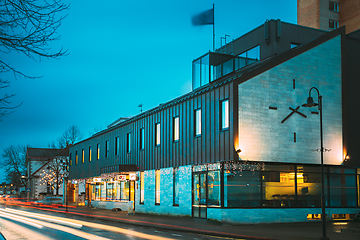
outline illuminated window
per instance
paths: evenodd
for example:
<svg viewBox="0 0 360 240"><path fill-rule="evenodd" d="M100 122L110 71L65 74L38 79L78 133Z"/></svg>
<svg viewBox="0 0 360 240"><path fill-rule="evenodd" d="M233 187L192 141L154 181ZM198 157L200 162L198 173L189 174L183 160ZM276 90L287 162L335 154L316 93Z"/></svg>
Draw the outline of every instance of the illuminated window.
<svg viewBox="0 0 360 240"><path fill-rule="evenodd" d="M159 205L160 203L160 170L155 170L155 204Z"/></svg>
<svg viewBox="0 0 360 240"><path fill-rule="evenodd" d="M76 153L75 164L78 164L78 154L76 150Z"/></svg>
<svg viewBox="0 0 360 240"><path fill-rule="evenodd" d="M101 159L100 158L100 144L97 144L97 160Z"/></svg>
<svg viewBox="0 0 360 240"><path fill-rule="evenodd" d="M115 156L118 156L119 154L119 144L120 146L119 141L119 137L115 137Z"/></svg>
<svg viewBox="0 0 360 240"><path fill-rule="evenodd" d="M105 151L106 149L105 154L105 158L108 158L109 156L109 140L106 140L105 143Z"/></svg>
<svg viewBox="0 0 360 240"><path fill-rule="evenodd" d="M160 145L161 141L160 135L161 133L161 125L160 123L156 123L155 128L155 145L158 146Z"/></svg>
<svg viewBox="0 0 360 240"><path fill-rule="evenodd" d="M140 150L143 150L145 146L145 135L144 128L141 128L140 131Z"/></svg>
<svg viewBox="0 0 360 240"><path fill-rule="evenodd" d="M200 136L201 134L201 109L197 109L196 111L195 109L195 136Z"/></svg>
<svg viewBox="0 0 360 240"><path fill-rule="evenodd" d="M84 155L84 149L82 149L82 163L84 163L85 156Z"/></svg>
<svg viewBox="0 0 360 240"><path fill-rule="evenodd" d="M222 101L221 102L221 130L228 129L229 127L229 100L227 99Z"/></svg>
<svg viewBox="0 0 360 240"><path fill-rule="evenodd" d="M176 142L179 140L179 116L175 117L174 116L173 123L173 141Z"/></svg>
<svg viewBox="0 0 360 240"><path fill-rule="evenodd" d="M131 149L131 133L127 133L127 153L130 153Z"/></svg>
<svg viewBox="0 0 360 240"><path fill-rule="evenodd" d="M144 182L145 184L144 179L144 172L140 172L140 204L143 204L144 202Z"/></svg>
<svg viewBox="0 0 360 240"><path fill-rule="evenodd" d="M71 167L72 163L72 153L70 153L70 158L69 156L70 160L69 158L70 165Z"/></svg>
<svg viewBox="0 0 360 240"><path fill-rule="evenodd" d="M89 150L89 162L91 162L92 158L91 160L92 156L92 148L90 145Z"/></svg>

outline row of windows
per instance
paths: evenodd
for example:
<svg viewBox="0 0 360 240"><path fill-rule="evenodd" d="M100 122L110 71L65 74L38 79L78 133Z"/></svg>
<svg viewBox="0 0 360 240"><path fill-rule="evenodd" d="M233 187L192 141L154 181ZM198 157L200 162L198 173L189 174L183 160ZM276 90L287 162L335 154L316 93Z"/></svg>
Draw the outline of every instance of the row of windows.
<svg viewBox="0 0 360 240"><path fill-rule="evenodd" d="M229 127L229 99L221 100L220 107L220 130L227 130ZM201 108L194 110L194 136L197 137L201 136L202 132L202 117ZM180 117L176 115L173 119L173 127L172 132L173 138L173 142L178 142L180 138ZM155 146L160 146L161 142L161 122L155 124ZM140 150L144 150L145 146L145 128L140 128L139 139L139 146ZM131 132L128 132L126 138L126 153L131 153ZM119 156L120 139L117 135L115 138L115 156ZM109 158L110 148L110 141L106 139L105 144L105 158ZM92 148L93 147L89 146L88 151L88 161L91 162L92 158ZM100 158L100 143L97 144L96 159L99 160ZM81 154L81 158L83 164L85 161L85 149L82 149ZM78 164L78 150L75 153L75 164ZM70 152L70 165L72 165L72 155Z"/></svg>

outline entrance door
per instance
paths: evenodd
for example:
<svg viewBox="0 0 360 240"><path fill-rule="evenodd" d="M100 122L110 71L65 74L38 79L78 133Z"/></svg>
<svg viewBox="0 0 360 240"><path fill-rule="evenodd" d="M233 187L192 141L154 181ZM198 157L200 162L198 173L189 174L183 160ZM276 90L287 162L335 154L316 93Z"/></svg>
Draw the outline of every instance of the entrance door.
<svg viewBox="0 0 360 240"><path fill-rule="evenodd" d="M194 218L207 218L207 204L206 200L207 192L207 174L205 173L194 173L193 176L193 197L192 214Z"/></svg>

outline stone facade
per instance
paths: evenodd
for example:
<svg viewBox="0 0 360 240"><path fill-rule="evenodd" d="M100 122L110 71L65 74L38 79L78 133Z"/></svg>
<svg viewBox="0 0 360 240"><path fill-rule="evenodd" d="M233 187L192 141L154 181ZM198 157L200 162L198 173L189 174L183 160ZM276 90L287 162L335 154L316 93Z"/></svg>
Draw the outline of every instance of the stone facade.
<svg viewBox="0 0 360 240"><path fill-rule="evenodd" d="M192 194L191 183L192 182L191 175L191 166L183 166L179 168L180 179L179 186L179 206L174 206L173 201L173 168L168 168L160 169L160 179L161 183L160 188L160 204L155 206L155 170L145 171L144 182L145 182L144 193L144 203L142 204L139 203L140 195L140 181L137 181L136 199L135 208L136 212L142 213L161 214L170 215L187 216L191 216L192 199L191 198Z"/></svg>
<svg viewBox="0 0 360 240"><path fill-rule="evenodd" d="M239 85L239 146L241 150L240 158L246 160L320 164L320 153L311 151L320 148L320 138L319 115L311 112L318 112L318 108L305 108L301 106L308 99L310 87L317 87L323 97L323 128L324 148L332 150L324 154L324 163L340 165L343 159L342 146L342 96L341 73L341 37L338 36L291 59ZM300 106L298 113L306 114L306 118L295 112L286 121L281 123L292 111L290 107L294 109ZM317 92L312 90L312 96L317 103ZM278 109L270 109L269 107Z"/></svg>

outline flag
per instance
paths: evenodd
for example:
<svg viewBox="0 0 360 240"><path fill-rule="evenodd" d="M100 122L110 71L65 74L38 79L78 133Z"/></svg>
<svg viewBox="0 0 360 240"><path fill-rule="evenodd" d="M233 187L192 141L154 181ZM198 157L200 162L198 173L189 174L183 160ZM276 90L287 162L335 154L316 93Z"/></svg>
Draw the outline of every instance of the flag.
<svg viewBox="0 0 360 240"><path fill-rule="evenodd" d="M207 10L199 14L194 16L192 19L192 23L194 26L201 25L213 25L214 23L214 8Z"/></svg>

